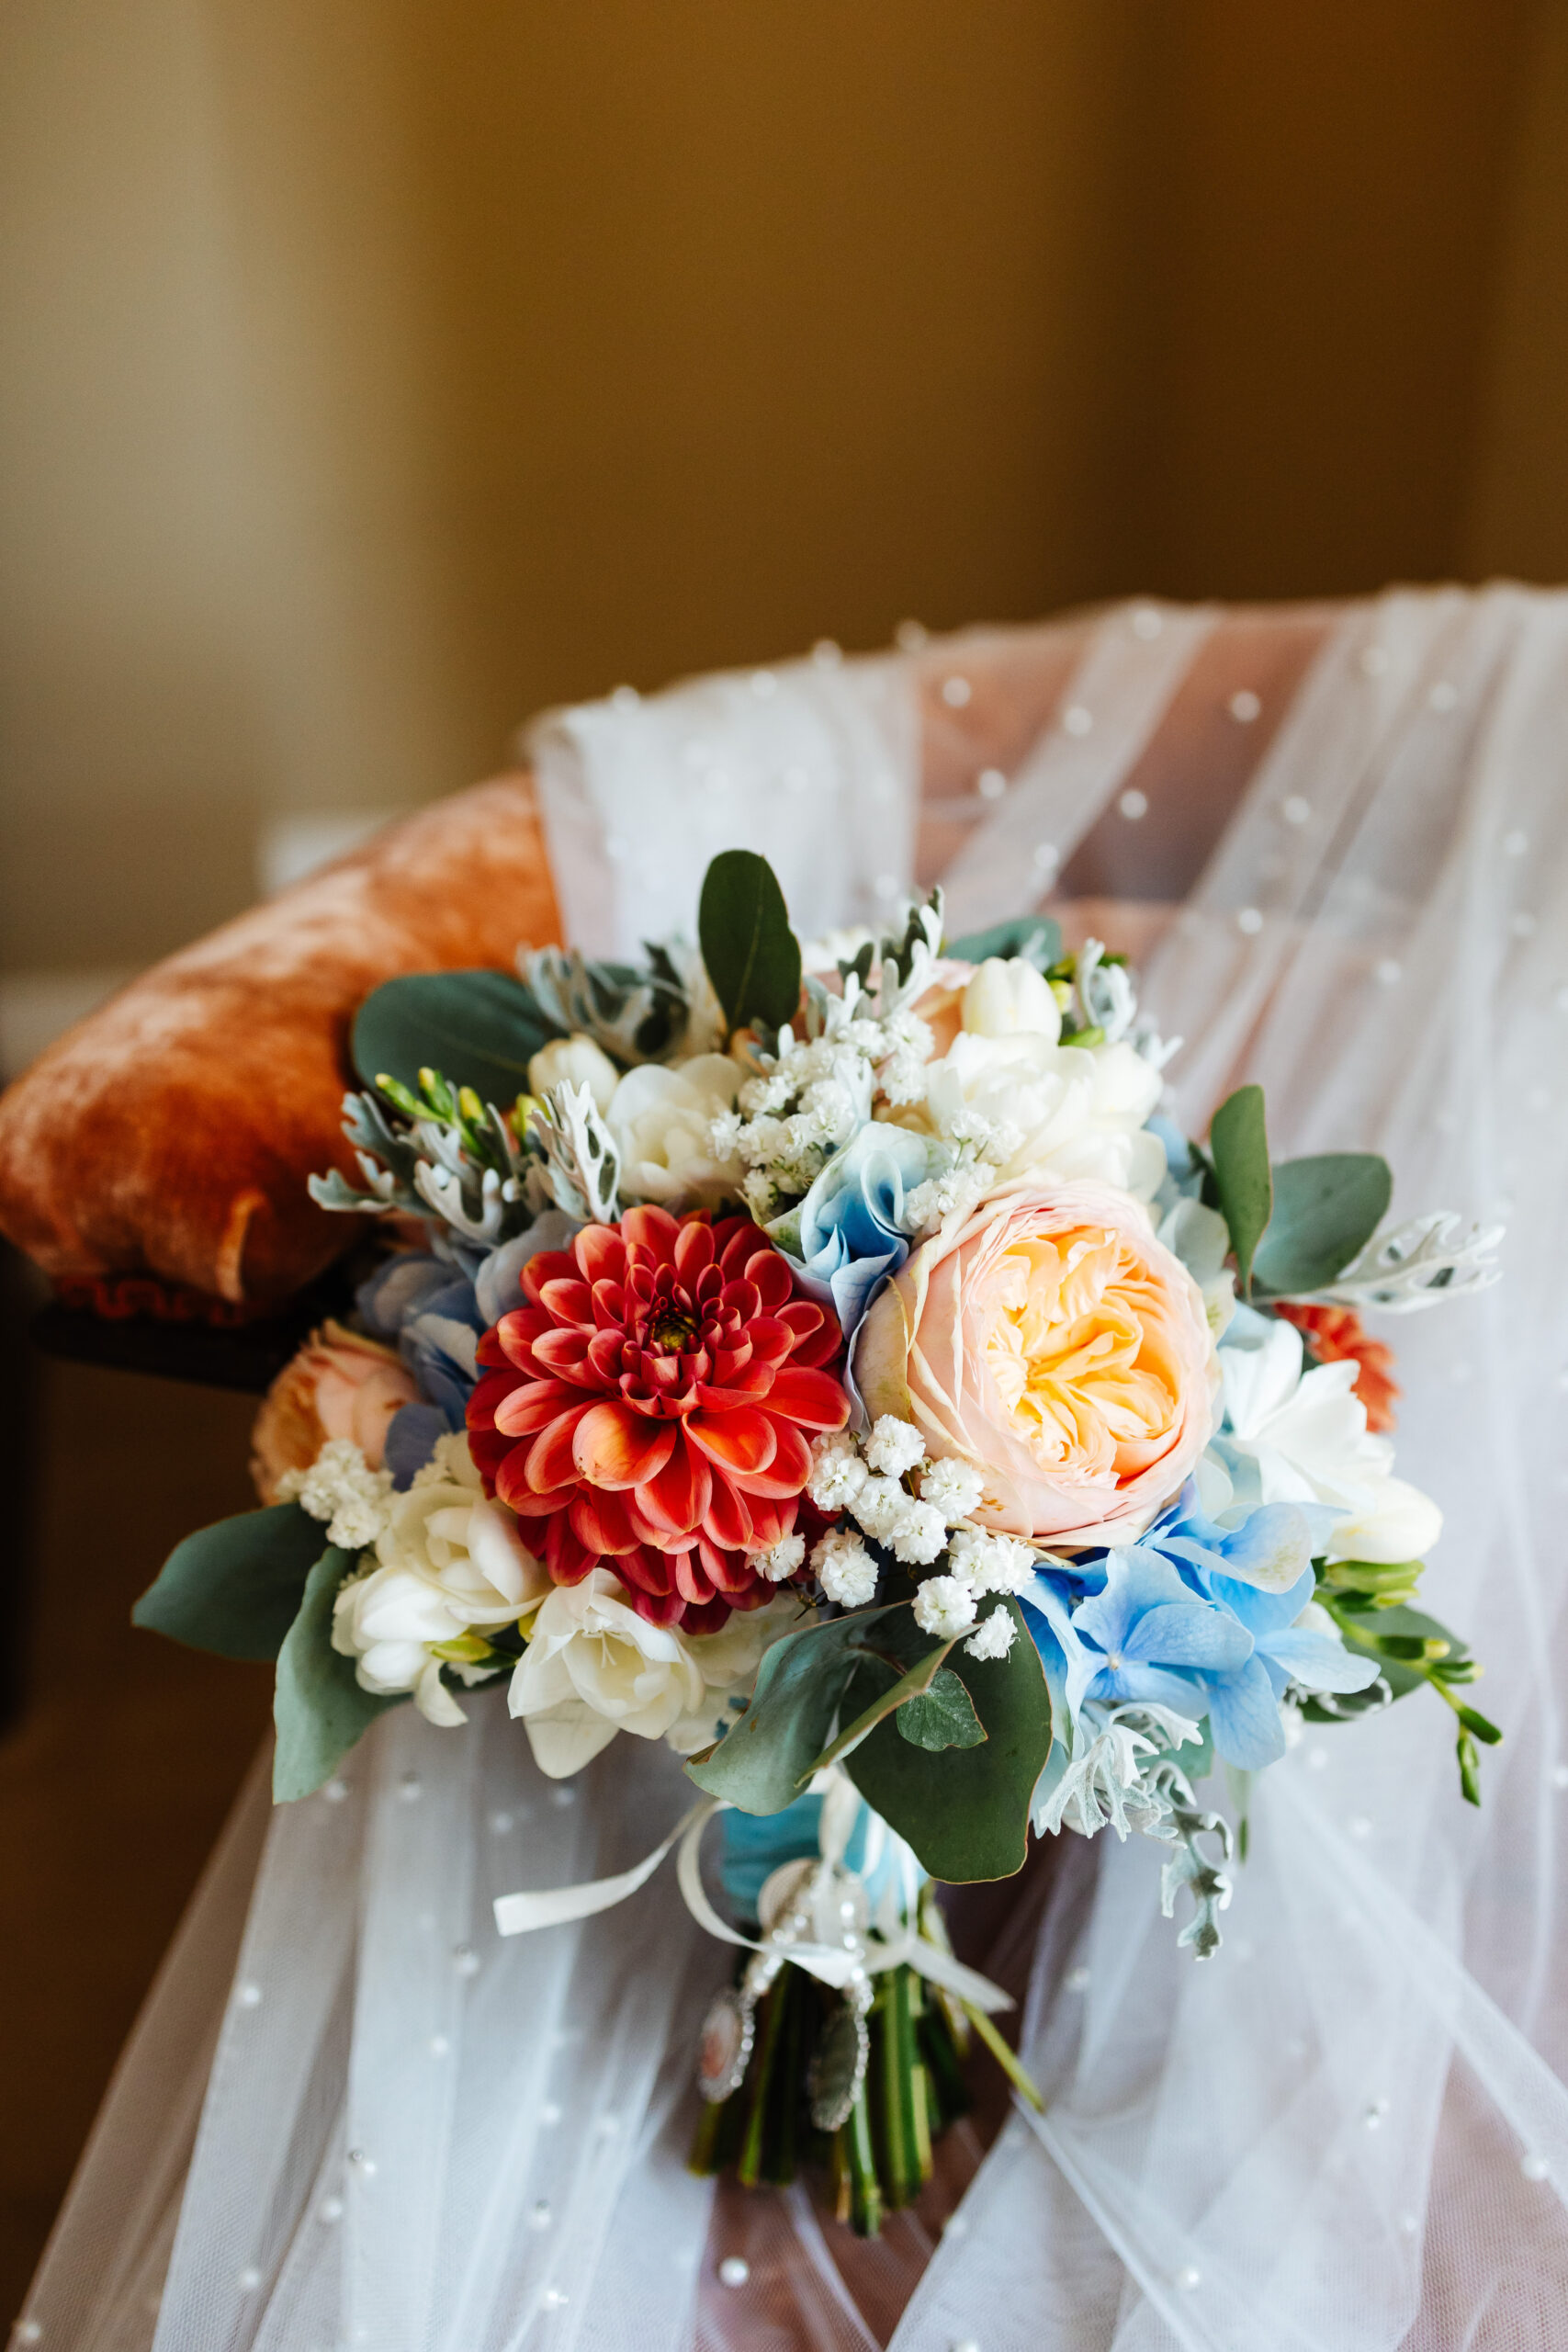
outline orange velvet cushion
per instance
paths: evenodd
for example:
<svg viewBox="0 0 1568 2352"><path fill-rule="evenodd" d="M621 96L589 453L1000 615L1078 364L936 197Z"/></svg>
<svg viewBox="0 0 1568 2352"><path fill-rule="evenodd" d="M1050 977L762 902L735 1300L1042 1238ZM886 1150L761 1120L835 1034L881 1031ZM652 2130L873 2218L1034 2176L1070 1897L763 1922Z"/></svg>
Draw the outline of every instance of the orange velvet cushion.
<svg viewBox="0 0 1568 2352"><path fill-rule="evenodd" d="M347 1047L353 1014L365 995L389 976L423 969L512 966L516 946L558 940L557 904L531 778L516 774L480 786L405 820L336 864L152 969L50 1048L0 1100L0 1227L54 1277L149 1272L249 1307L274 1303L299 1288L357 1237L358 1220L318 1210L306 1193L306 1175L333 1163L355 1171L340 1130L341 1096L354 1080Z"/></svg>

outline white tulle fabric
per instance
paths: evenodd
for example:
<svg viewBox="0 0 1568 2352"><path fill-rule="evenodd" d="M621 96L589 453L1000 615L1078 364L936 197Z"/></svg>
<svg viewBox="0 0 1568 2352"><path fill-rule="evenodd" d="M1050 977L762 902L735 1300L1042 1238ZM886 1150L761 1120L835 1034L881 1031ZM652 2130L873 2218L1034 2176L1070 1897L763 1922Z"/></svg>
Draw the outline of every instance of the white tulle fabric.
<svg viewBox="0 0 1568 2352"><path fill-rule="evenodd" d="M574 933L609 951L686 921L705 851L747 842L773 855L805 926L855 921L919 871L948 874L957 925L1032 905L1056 876L1133 874L1167 790L1213 844L1180 910L1126 909L1152 940L1144 993L1188 1047L1173 1067L1179 1113L1196 1130L1232 1082L1264 1080L1278 1152L1369 1145L1390 1156L1405 1212L1440 1204L1509 1222L1506 1283L1474 1301L1400 1322L1401 1471L1441 1498L1449 1523L1427 1580L1430 1602L1485 1655L1483 1703L1508 1737L1486 1760L1483 1812L1460 1805L1446 1711L1420 1695L1357 1727L1314 1731L1260 1784L1221 1955L1195 1966L1158 1913L1156 1849L1071 1842L1036 1944L1023 2041L1049 2112L1013 2115L986 2158L891 2337L896 2352L1550 2352L1568 2333L1568 1935L1561 1866L1568 1380L1563 1189L1568 1159L1568 598L1503 589L1398 594L1314 620L1128 606L1054 630L976 636L871 665L804 665L557 719L540 746L552 850ZM325 1793L267 1820L261 1783L247 1792L130 2046L28 2307L29 2340L99 2352L303 2352L364 2344L378 2352L863 2352L877 2340L803 2194L751 2200L746 2283L723 2285L711 2191L682 2170L694 2020L728 1957L694 1930L667 1877L608 1917L502 1944L489 1924L495 1894L593 1876L634 1860L682 1809L678 1763L623 1738L573 1787L551 1787L492 1697L462 1736L389 1714ZM1291 630L1306 650L1271 705L1258 688ZM829 842L812 811L847 813Z"/></svg>

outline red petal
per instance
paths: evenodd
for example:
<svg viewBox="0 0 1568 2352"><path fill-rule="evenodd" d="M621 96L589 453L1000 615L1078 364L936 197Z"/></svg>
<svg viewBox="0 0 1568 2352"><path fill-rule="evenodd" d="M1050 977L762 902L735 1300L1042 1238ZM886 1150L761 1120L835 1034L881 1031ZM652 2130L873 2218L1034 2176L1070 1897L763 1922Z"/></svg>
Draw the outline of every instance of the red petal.
<svg viewBox="0 0 1568 2352"><path fill-rule="evenodd" d="M701 1605L714 1598L713 1588L703 1571L697 1553L683 1553L673 1557L676 1589L687 1603Z"/></svg>
<svg viewBox="0 0 1568 2352"><path fill-rule="evenodd" d="M592 1320L597 1329L621 1333L624 1329L627 1315L626 1293L624 1283L602 1278L592 1285Z"/></svg>
<svg viewBox="0 0 1568 2352"><path fill-rule="evenodd" d="M527 1263L523 1272L522 1283L525 1295L536 1305L543 1286L551 1280L577 1278L578 1269L575 1258L571 1251L542 1251L536 1254Z"/></svg>
<svg viewBox="0 0 1568 2352"><path fill-rule="evenodd" d="M545 1430L551 1421L571 1408L581 1408L581 1393L562 1380L538 1380L517 1385L493 1407L493 1426L503 1434L514 1438L536 1435Z"/></svg>
<svg viewBox="0 0 1568 2352"><path fill-rule="evenodd" d="M599 1563L599 1555L583 1545L572 1527L569 1512L562 1510L552 1516L545 1527L543 1556L551 1579L558 1584L574 1584L582 1580Z"/></svg>
<svg viewBox="0 0 1568 2352"><path fill-rule="evenodd" d="M694 1221L682 1224L674 1245L674 1266L682 1281L689 1283L695 1283L705 1269L712 1265L714 1257L714 1239L711 1227L703 1222Z"/></svg>
<svg viewBox="0 0 1568 2352"><path fill-rule="evenodd" d="M722 1476L715 1480L709 1508L703 1521L703 1535L716 1545L741 1551L755 1548L751 1514L739 1490L727 1479Z"/></svg>
<svg viewBox="0 0 1568 2352"><path fill-rule="evenodd" d="M622 1217L620 1229L627 1247L646 1249L657 1264L671 1261L679 1230L677 1220L669 1211L653 1204L644 1204L627 1210Z"/></svg>
<svg viewBox="0 0 1568 2352"><path fill-rule="evenodd" d="M532 1442L526 1440L512 1444L493 1471L496 1494L514 1511L528 1517L543 1516L564 1508L570 1497L570 1488L542 1492L536 1491L528 1484L527 1466L533 1449Z"/></svg>
<svg viewBox="0 0 1568 2352"><path fill-rule="evenodd" d="M582 1402L558 1415L535 1440L528 1459L528 1484L536 1494L565 1487L573 1487L579 1482L572 1446L576 1427L590 1407Z"/></svg>
<svg viewBox="0 0 1568 2352"><path fill-rule="evenodd" d="M588 1285L579 1279L554 1279L542 1286L540 1295L543 1305L558 1324L592 1329L593 1321L592 1295Z"/></svg>
<svg viewBox="0 0 1568 2352"><path fill-rule="evenodd" d="M793 1498L799 1494L811 1472L811 1450L800 1430L793 1423L780 1419L773 1424L776 1441L776 1453L764 1472L754 1474L730 1473L734 1482L747 1493L782 1500Z"/></svg>
<svg viewBox="0 0 1568 2352"><path fill-rule="evenodd" d="M497 1472L513 1449L511 1442L492 1430L469 1427L468 1438L469 1454L479 1472L487 1492L494 1491Z"/></svg>
<svg viewBox="0 0 1568 2352"><path fill-rule="evenodd" d="M682 1632L694 1635L720 1631L731 1613L731 1604L716 1598L704 1604L684 1604L680 1621ZM732 1605L748 1607L755 1604L748 1600Z"/></svg>
<svg viewBox="0 0 1568 2352"><path fill-rule="evenodd" d="M703 1522L715 1483L707 1462L696 1449L684 1442L684 1436L657 1474L637 1488L637 1506L652 1526L672 1534L685 1534Z"/></svg>
<svg viewBox="0 0 1568 2352"><path fill-rule="evenodd" d="M623 1280L626 1262L626 1246L619 1230L614 1227L593 1224L587 1227L575 1238L572 1252L577 1272L591 1284L601 1280Z"/></svg>
<svg viewBox="0 0 1568 2352"><path fill-rule="evenodd" d="M573 1441L573 1458L580 1472L596 1487L611 1488L633 1487L656 1476L670 1460L678 1435L673 1425L648 1419L620 1402L604 1401L592 1406L578 1422Z"/></svg>
<svg viewBox="0 0 1568 2352"><path fill-rule="evenodd" d="M784 1415L803 1427L818 1430L839 1430L846 1426L850 1412L850 1401L841 1385L826 1372L789 1364L777 1372L766 1402L769 1413Z"/></svg>
<svg viewBox="0 0 1568 2352"><path fill-rule="evenodd" d="M774 1424L758 1408L749 1405L716 1415L701 1411L689 1416L684 1424L688 1437L725 1470L753 1476L767 1469L778 1447Z"/></svg>
<svg viewBox="0 0 1568 2352"><path fill-rule="evenodd" d="M466 1410L467 1426L471 1430L487 1430L494 1427L494 1413L498 1405L518 1386L516 1375L509 1369L501 1373L491 1372L480 1377L469 1396Z"/></svg>
<svg viewBox="0 0 1568 2352"><path fill-rule="evenodd" d="M655 1548L638 1544L615 1558L615 1572L629 1588L655 1598L675 1597L674 1567L671 1559Z"/></svg>
<svg viewBox="0 0 1568 2352"><path fill-rule="evenodd" d="M589 1386L602 1385L592 1370L588 1336L579 1328L553 1326L534 1343L532 1351L535 1368L558 1378L575 1381Z"/></svg>
<svg viewBox="0 0 1568 2352"><path fill-rule="evenodd" d="M574 1495L569 1507L572 1528L582 1544L598 1556L623 1554L633 1549L637 1542L616 1495L602 1490L583 1487Z"/></svg>

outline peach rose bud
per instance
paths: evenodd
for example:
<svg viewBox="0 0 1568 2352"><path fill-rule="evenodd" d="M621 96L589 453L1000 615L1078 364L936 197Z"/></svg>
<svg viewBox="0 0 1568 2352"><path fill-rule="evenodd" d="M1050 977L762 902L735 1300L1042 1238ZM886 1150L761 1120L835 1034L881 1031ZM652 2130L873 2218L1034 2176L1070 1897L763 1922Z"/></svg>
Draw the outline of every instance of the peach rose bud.
<svg viewBox="0 0 1568 2352"><path fill-rule="evenodd" d="M330 1319L276 1376L264 1401L253 1430L252 1476L264 1503L273 1502L278 1481L287 1470L308 1468L327 1442L348 1439L359 1447L370 1469L381 1467L388 1425L400 1408L417 1399L419 1389L397 1352Z"/></svg>

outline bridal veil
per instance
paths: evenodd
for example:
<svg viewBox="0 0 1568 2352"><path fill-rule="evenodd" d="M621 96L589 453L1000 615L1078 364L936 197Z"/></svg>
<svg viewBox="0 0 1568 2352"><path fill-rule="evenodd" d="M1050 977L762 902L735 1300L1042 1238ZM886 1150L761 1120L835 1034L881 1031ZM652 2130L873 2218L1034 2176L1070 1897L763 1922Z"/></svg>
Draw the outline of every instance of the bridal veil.
<svg viewBox="0 0 1568 2352"><path fill-rule="evenodd" d="M852 662L824 647L806 662L554 714L532 740L567 936L604 954L691 923L690 877L714 850L744 842L770 855L799 922L817 932L876 919L915 882L944 881L953 929L1042 903L1134 952L1159 1026L1192 1041L1170 1066L1177 1117L1193 1132L1241 1079L1263 1080L1277 1153L1374 1147L1392 1161L1404 1212L1443 1206L1508 1226L1503 1283L1455 1310L1392 1326L1407 1404L1400 1464L1447 1513L1427 1591L1487 1662L1484 1709L1506 1728L1476 1814L1459 1803L1446 1712L1422 1695L1350 1727L1313 1728L1258 1790L1220 1954L1196 1965L1159 1914L1155 1849L1066 1838L1041 1919L1025 1910L1023 2047L1048 2111L1010 2115L950 2215L890 2339L897 2352L1546 2352L1568 2335L1568 1929L1561 1866L1568 1770L1559 1723L1568 1579L1568 1320L1562 1198L1568 1148L1568 598L1502 586L1256 614L1132 604L1040 629L976 632ZM248 1786L129 2047L21 2324L18 2341L98 2352L868 2352L929 2249L918 2222L852 2274L801 2190L739 2206L682 2169L695 2023L728 1958L690 1920L669 1872L608 1916L501 1943L490 1920L494 1895L599 1876L637 1860L682 1809L680 1764L658 1747L623 1737L576 1783L547 1783L493 1695L456 1739L403 1709L385 1716L321 1794L269 1816L262 1779Z"/></svg>

